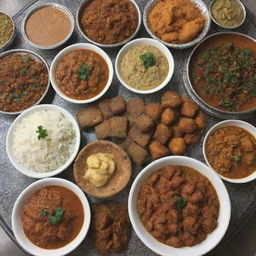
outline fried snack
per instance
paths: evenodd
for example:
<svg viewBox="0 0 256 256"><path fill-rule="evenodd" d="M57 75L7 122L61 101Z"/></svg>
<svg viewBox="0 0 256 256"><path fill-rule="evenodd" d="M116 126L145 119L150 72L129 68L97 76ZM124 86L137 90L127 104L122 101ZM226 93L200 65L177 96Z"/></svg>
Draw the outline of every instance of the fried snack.
<svg viewBox="0 0 256 256"><path fill-rule="evenodd" d="M154 140L150 143L149 147L151 155L153 159L156 159L169 155L170 152L169 149L162 144L156 140Z"/></svg>
<svg viewBox="0 0 256 256"><path fill-rule="evenodd" d="M104 100L103 100L98 103L98 107L102 112L103 116L105 120L108 119L113 116L113 113L111 112L110 105L110 99L106 99Z"/></svg>
<svg viewBox="0 0 256 256"><path fill-rule="evenodd" d="M120 114L126 111L126 103L123 97L121 96L117 96L113 98L110 101L110 109L114 116L115 115Z"/></svg>
<svg viewBox="0 0 256 256"><path fill-rule="evenodd" d="M186 146L185 142L183 138L175 138L171 139L168 145L168 146L170 150L173 155L180 155L184 154L186 150Z"/></svg>
<svg viewBox="0 0 256 256"><path fill-rule="evenodd" d="M168 127L164 124L161 123L157 125L155 132L153 136L154 140L155 139L162 144L164 144L169 140L172 135L172 128L170 127Z"/></svg>
<svg viewBox="0 0 256 256"><path fill-rule="evenodd" d="M141 114L135 121L134 123L137 128L141 131L143 132L147 132L151 130L152 129L154 124L152 119L146 115L145 114Z"/></svg>
<svg viewBox="0 0 256 256"><path fill-rule="evenodd" d="M148 145L150 138L151 140L152 132L144 133L139 130L136 126L132 126L128 133L128 137L138 144L139 145L143 147L145 147Z"/></svg>
<svg viewBox="0 0 256 256"><path fill-rule="evenodd" d="M168 107L172 108L176 108L180 106L182 104L182 100L180 95L177 93L173 91L167 91L162 95L161 99L161 103L163 108L167 108Z"/></svg>
<svg viewBox="0 0 256 256"><path fill-rule="evenodd" d="M197 128L197 124L194 119L189 118L185 117L181 117L178 123L178 127L182 132L187 133L191 133L195 131L198 127Z"/></svg>
<svg viewBox="0 0 256 256"><path fill-rule="evenodd" d="M196 130L195 132L191 133L186 133L184 137L184 140L187 145L192 145L198 143L201 137L201 133L200 130Z"/></svg>
<svg viewBox="0 0 256 256"><path fill-rule="evenodd" d="M77 112L77 119L79 124L81 128L85 128L92 127L102 122L103 121L103 117L102 113L98 107L96 106L90 106L86 108Z"/></svg>
<svg viewBox="0 0 256 256"><path fill-rule="evenodd" d="M95 130L97 139L102 140L107 138L110 137L110 121L108 120L106 120L104 121L95 127Z"/></svg>
<svg viewBox="0 0 256 256"><path fill-rule="evenodd" d="M149 12L148 17L148 23L151 30L155 35L164 41L174 44L178 44L185 43L192 41L200 33L204 26L206 18L191 0L162 0L153 5Z"/></svg>
<svg viewBox="0 0 256 256"><path fill-rule="evenodd" d="M195 118L195 121L199 129L201 129L205 128L207 124L206 119L205 113L204 113L201 111L200 110L198 114Z"/></svg>
<svg viewBox="0 0 256 256"><path fill-rule="evenodd" d="M157 121L160 117L162 111L162 107L161 104L157 103L150 103L145 106L144 113L154 121Z"/></svg>
<svg viewBox="0 0 256 256"><path fill-rule="evenodd" d="M137 144L132 140L128 138L122 145L123 147L132 159L134 162L136 164L140 166L144 163L145 163L147 159L149 154L148 154L147 150L146 150L142 147Z"/></svg>
<svg viewBox="0 0 256 256"><path fill-rule="evenodd" d="M110 125L110 137L122 138L126 138L127 136L127 134L128 120L126 116L115 116L109 119Z"/></svg>
<svg viewBox="0 0 256 256"><path fill-rule="evenodd" d="M100 253L119 253L123 251L127 245L131 235L131 226L128 214L128 210L126 205L115 203L109 203L107 204L100 204L92 206L92 224L91 226L94 244L95 249Z"/></svg>
<svg viewBox="0 0 256 256"><path fill-rule="evenodd" d="M180 114L187 117L192 118L195 116L199 109L199 106L192 100L185 96L180 97L182 98L183 103L180 110Z"/></svg>
<svg viewBox="0 0 256 256"><path fill-rule="evenodd" d="M161 123L162 123L168 126L169 125L175 121L176 119L176 114L174 110L170 108L166 108L162 113L161 116Z"/></svg>
<svg viewBox="0 0 256 256"><path fill-rule="evenodd" d="M172 126L173 136L175 138L183 137L184 136L184 132L181 131L177 125L173 125L175 126Z"/></svg>
<svg viewBox="0 0 256 256"><path fill-rule="evenodd" d="M127 113L130 124L132 125L133 123L136 119L138 117L144 112L144 107L145 105L143 100L139 98L133 98L135 99L128 100L127 103Z"/></svg>

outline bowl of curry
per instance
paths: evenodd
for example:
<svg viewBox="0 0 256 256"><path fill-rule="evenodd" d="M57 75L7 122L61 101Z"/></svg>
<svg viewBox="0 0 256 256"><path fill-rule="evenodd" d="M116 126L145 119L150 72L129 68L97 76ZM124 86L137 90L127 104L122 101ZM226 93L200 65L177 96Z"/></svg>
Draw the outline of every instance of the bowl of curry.
<svg viewBox="0 0 256 256"><path fill-rule="evenodd" d="M243 114L250 114L256 110L256 89L255 85L256 81L256 41L250 36L235 32L220 32L207 37L196 47L192 51L187 64L187 75L189 86L193 94L202 104L216 113L236 115Z"/></svg>
<svg viewBox="0 0 256 256"><path fill-rule="evenodd" d="M112 63L108 55L101 49L97 46L86 43L78 43L69 46L60 51L54 59L50 68L50 77L52 86L59 96L70 102L80 104L92 102L101 97L109 88L111 84L113 76L113 68Z"/></svg>
<svg viewBox="0 0 256 256"><path fill-rule="evenodd" d="M182 256L195 256L204 255L218 244L224 235L229 225L231 209L229 196L223 183L213 170L204 164L194 159L182 156L170 156L155 161L150 164L141 171L133 183L130 191L128 203L130 220L136 233L145 245L157 254L167 256L171 255Z"/></svg>
<svg viewBox="0 0 256 256"><path fill-rule="evenodd" d="M84 239L89 229L91 218L91 214L89 204L85 195L76 185L71 182L64 179L56 178L48 178L34 182L30 185L20 194L15 203L12 213L12 226L14 234L19 244L29 253L36 256L42 256L46 255L53 256L60 256L68 254L76 248Z"/></svg>
<svg viewBox="0 0 256 256"><path fill-rule="evenodd" d="M203 152L206 163L224 180L234 183L242 183L249 182L256 179L256 128L252 125L246 122L239 120L227 120L218 123L209 130L205 137L203 144Z"/></svg>

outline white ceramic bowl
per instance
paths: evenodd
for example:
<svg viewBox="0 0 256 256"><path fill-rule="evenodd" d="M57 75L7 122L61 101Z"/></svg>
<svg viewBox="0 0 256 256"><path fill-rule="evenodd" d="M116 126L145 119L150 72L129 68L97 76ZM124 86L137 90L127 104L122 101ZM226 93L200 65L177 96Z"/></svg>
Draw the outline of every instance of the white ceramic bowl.
<svg viewBox="0 0 256 256"><path fill-rule="evenodd" d="M214 171L214 169L209 162L207 158L206 151L206 144L209 137L209 136L217 130L223 127L230 126L234 126L239 127L244 129L254 136L256 139L256 128L252 125L244 121L238 120L227 120L220 122L213 126L207 133L204 139L203 144L203 152L204 158L208 166L210 166ZM238 179L232 179L224 176L216 172L223 180L233 183L244 183L252 181L256 179L256 169L252 174L246 177Z"/></svg>
<svg viewBox="0 0 256 256"><path fill-rule="evenodd" d="M228 227L231 214L231 208L229 196L225 186L216 173L210 168L201 162L192 158L181 156L171 156L156 160L144 168L135 179L130 190L128 204L129 216L133 227L137 235L146 246L156 253L163 256L200 256L205 254L215 247L220 241L224 235ZM158 241L146 231L142 223L137 212L137 198L141 186L151 174L168 165L177 165L188 166L198 171L210 180L211 183L214 187L217 193L220 205L220 208L218 220L218 225L212 233L208 235L206 239L197 245L190 247L175 248L164 244Z"/></svg>
<svg viewBox="0 0 256 256"><path fill-rule="evenodd" d="M87 199L85 195L79 187L73 183L64 179L56 178L48 178L41 180L37 181L28 186L19 196L16 201L13 208L12 215L12 227L15 237L20 245L28 252L32 255L37 256L61 256L66 255L72 251L77 248L84 239L89 229L90 224L91 220L91 216L90 207ZM21 217L22 209L26 201L33 193L42 188L47 186L51 186L53 185L62 186L69 189L76 194L79 198L82 204L84 212L84 221L81 229L77 236L69 243L63 247L56 249L44 249L37 246L30 241L26 236L23 229L22 224Z"/></svg>
<svg viewBox="0 0 256 256"><path fill-rule="evenodd" d="M6 146L7 154L9 158L10 161L15 168L23 174L34 178L44 178L54 176L60 173L64 170L72 163L76 156L78 152L80 144L81 136L79 127L75 119L69 112L62 108L58 106L50 104L46 104L44 105L40 105L32 107L26 110L19 115L12 124L8 131L6 139ZM57 169L49 172L37 172L30 170L26 168L16 160L12 147L13 143L13 135L14 129L18 122L20 122L22 119L30 114L44 109L47 109L60 111L71 122L74 128L76 136L76 141L73 152L69 158L65 163L65 164L61 166Z"/></svg>
<svg viewBox="0 0 256 256"><path fill-rule="evenodd" d="M174 71L174 60L172 55L170 51L165 45L158 41L154 39L146 38L140 38L131 41L121 48L116 58L115 64L115 68L116 74L120 82L129 90L136 93L141 94L149 94L154 93L160 90L166 86L171 79ZM142 45L140 44L145 44L154 46L158 48L166 57L168 61L169 66L169 70L167 75L165 79L161 84L154 88L149 90L139 90L134 88L128 84L123 80L119 71L119 66L121 59L126 52L131 48L137 45Z"/></svg>
<svg viewBox="0 0 256 256"><path fill-rule="evenodd" d="M51 83L54 89L59 96L68 101L72 103L83 104L92 102L98 99L106 93L106 92L109 88L112 82L113 76L113 66L111 61L108 55L100 48L99 47L92 44L86 43L78 43L69 46L60 51L55 57L52 62L50 69L50 77ZM100 55L106 62L108 66L109 71L109 75L107 83L102 91L97 95L89 99L83 100L74 99L69 97L62 92L59 88L55 78L55 71L58 64L61 59L68 53L74 50L78 50L80 49L85 49L93 51Z"/></svg>

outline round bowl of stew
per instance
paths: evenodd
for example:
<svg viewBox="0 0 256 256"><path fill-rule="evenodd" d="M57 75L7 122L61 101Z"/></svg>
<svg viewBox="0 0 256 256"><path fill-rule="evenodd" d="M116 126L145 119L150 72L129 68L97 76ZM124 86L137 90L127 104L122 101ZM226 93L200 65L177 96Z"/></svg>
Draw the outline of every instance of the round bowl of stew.
<svg viewBox="0 0 256 256"><path fill-rule="evenodd" d="M83 104L92 102L98 99L106 93L110 86L113 78L113 68L112 63L108 55L101 49L99 47L92 44L84 43L76 43L65 48L57 54L52 63L50 69L50 78L52 86L59 96L68 101L74 103Z"/></svg>
<svg viewBox="0 0 256 256"><path fill-rule="evenodd" d="M120 82L129 90L136 93L141 94L149 94L154 93L162 89L168 84L172 77L174 70L175 65L174 60L172 54L167 47L160 42L154 39L146 38L140 38L131 41L121 48L116 58L115 64L115 68L116 74Z"/></svg>
<svg viewBox="0 0 256 256"><path fill-rule="evenodd" d="M49 70L48 66L45 60L39 55L29 50L21 49L13 49L15 50L4 51L0 56L0 67L1 65L0 74L1 81L0 84L0 113L9 114L19 114L26 109L30 108L31 106L39 104L45 96L48 90L50 85Z"/></svg>
<svg viewBox="0 0 256 256"><path fill-rule="evenodd" d="M141 15L140 10L137 4L134 0L85 0L81 5L78 10L76 17L76 21L78 29L83 37L90 42L97 45L101 47L106 47L111 48L120 46L125 44L133 38L135 37L139 30L141 25Z"/></svg>
<svg viewBox="0 0 256 256"><path fill-rule="evenodd" d="M80 130L76 120L69 112L61 107L51 104L44 104L32 107L25 111L15 119L8 131L6 138L6 149L8 157L13 166L24 175L37 179L49 177L56 175L68 168L75 158L79 149L81 137Z"/></svg>
<svg viewBox="0 0 256 256"><path fill-rule="evenodd" d="M86 236L89 229L91 218L90 206L86 197L80 188L73 183L67 180L59 178L47 178L35 182L28 186L18 197L14 205L12 213L12 227L15 237L20 245L30 254L36 256L60 256L68 254L80 245Z"/></svg>
<svg viewBox="0 0 256 256"><path fill-rule="evenodd" d="M229 196L223 182L213 170L201 162L192 158L181 156L170 156L154 161L143 169L136 178L133 183L130 191L128 201L129 215L132 225L137 235L146 246L159 255L167 256L171 255L182 256L197 256L206 254L218 244L224 235L228 227L231 214L231 208Z"/></svg>
<svg viewBox="0 0 256 256"><path fill-rule="evenodd" d="M252 181L256 179L256 128L252 125L244 121L238 120L227 120L218 123L209 130L204 139L203 146L203 152L206 163L224 180L234 183L244 183Z"/></svg>
<svg viewBox="0 0 256 256"><path fill-rule="evenodd" d="M220 32L209 36L202 41L199 45L194 48L189 58L187 65L187 70L188 88L194 98L205 108L223 117L228 115L232 117L251 113L256 110L256 92L255 88L256 76L256 40L247 35L235 32Z"/></svg>

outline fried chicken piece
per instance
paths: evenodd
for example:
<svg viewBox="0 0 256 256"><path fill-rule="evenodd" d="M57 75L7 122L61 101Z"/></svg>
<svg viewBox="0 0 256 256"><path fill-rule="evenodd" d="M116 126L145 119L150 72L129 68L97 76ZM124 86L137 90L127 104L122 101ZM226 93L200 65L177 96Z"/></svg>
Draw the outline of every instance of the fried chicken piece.
<svg viewBox="0 0 256 256"><path fill-rule="evenodd" d="M154 141L153 140L149 146L150 152L153 159L157 159L168 155L169 153L169 149L163 145L159 142L155 140Z"/></svg>
<svg viewBox="0 0 256 256"><path fill-rule="evenodd" d="M183 138L175 138L171 139L168 145L168 146L170 150L173 155L180 155L184 154L186 150L186 146L185 142Z"/></svg>
<svg viewBox="0 0 256 256"><path fill-rule="evenodd" d="M170 128L165 125L161 123L157 125L155 132L153 136L153 138L160 142L160 143L165 144L172 135L172 128Z"/></svg>
<svg viewBox="0 0 256 256"><path fill-rule="evenodd" d="M184 117L180 118L180 119L178 123L178 128L183 132L187 133L191 133L193 132L198 128L196 123L194 119L189 118L185 117Z"/></svg>

